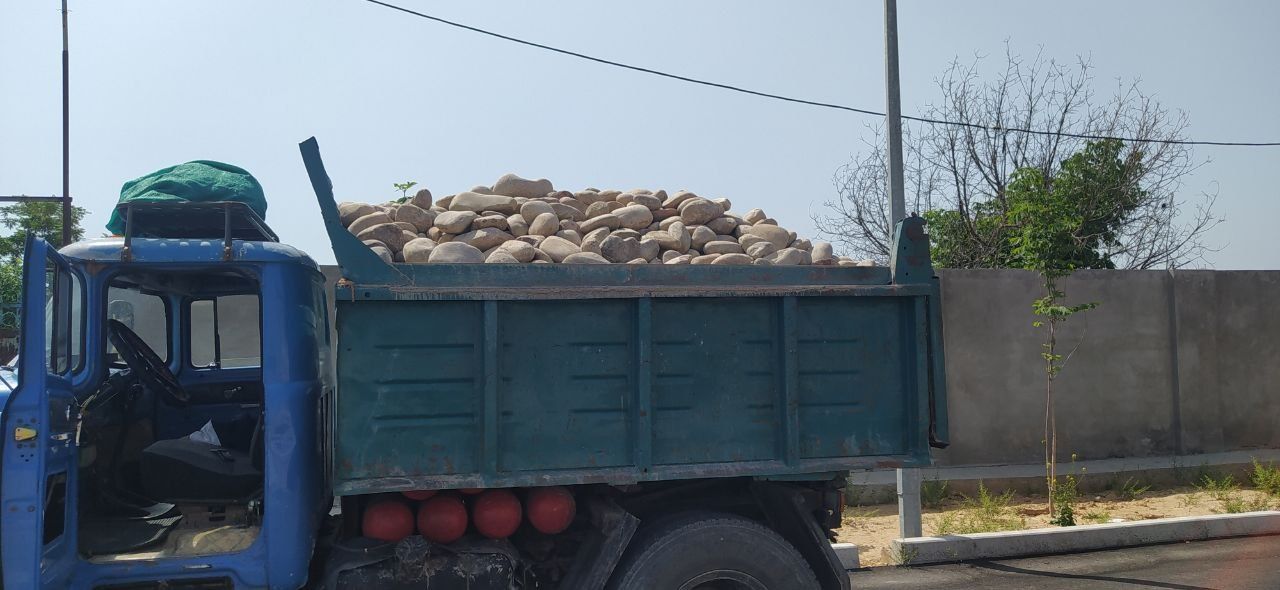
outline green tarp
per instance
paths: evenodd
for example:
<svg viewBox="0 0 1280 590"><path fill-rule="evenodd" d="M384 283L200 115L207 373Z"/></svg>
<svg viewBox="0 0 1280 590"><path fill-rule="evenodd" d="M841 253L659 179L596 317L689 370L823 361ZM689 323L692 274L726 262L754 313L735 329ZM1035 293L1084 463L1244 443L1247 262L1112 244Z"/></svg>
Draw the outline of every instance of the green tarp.
<svg viewBox="0 0 1280 590"><path fill-rule="evenodd" d="M256 179L244 169L216 161L198 160L161 169L125 183L121 188L119 203L139 201L192 201L196 202L229 201L244 202L265 221L267 204L262 187ZM124 219L114 210L106 228L115 235L124 234Z"/></svg>

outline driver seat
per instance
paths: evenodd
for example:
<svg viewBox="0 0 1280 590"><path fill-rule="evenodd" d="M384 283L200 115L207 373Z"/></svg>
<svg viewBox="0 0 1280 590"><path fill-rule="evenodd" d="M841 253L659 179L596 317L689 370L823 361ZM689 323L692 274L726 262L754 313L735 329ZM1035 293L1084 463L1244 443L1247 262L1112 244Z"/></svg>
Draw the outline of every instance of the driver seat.
<svg viewBox="0 0 1280 590"><path fill-rule="evenodd" d="M261 442L263 425L263 413L259 413L248 452L218 446L184 437L158 441L143 449L141 457L141 482L145 493L151 498L173 503L238 503L260 496L263 485Z"/></svg>

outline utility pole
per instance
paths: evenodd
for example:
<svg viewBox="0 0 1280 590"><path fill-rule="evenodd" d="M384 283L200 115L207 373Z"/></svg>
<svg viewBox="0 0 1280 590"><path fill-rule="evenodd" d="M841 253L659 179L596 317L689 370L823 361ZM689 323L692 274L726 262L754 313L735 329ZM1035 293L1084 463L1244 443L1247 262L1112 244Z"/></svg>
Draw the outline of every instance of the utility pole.
<svg viewBox="0 0 1280 590"><path fill-rule="evenodd" d="M888 188L891 204L891 233L898 222L906 216L905 203L902 152L900 84L899 77L896 0L885 0L884 9L885 22L886 86L886 123L888 142Z"/></svg>
<svg viewBox="0 0 1280 590"><path fill-rule="evenodd" d="M63 187L61 196L0 195L0 203L60 203L62 207L62 216L60 246L70 245L72 232L72 201L69 188L69 70L67 0L61 1L62 30L62 125Z"/></svg>
<svg viewBox="0 0 1280 590"><path fill-rule="evenodd" d="M63 163L61 246L69 246L72 226L72 200L69 187L69 62L68 39L68 17L67 0L62 0L62 88L62 151Z"/></svg>

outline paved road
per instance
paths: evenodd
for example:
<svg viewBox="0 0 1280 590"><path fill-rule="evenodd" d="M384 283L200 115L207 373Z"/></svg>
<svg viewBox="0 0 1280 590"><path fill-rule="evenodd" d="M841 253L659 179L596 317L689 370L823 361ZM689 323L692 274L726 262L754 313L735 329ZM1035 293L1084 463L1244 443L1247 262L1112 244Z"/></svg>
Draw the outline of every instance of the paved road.
<svg viewBox="0 0 1280 590"><path fill-rule="evenodd" d="M1110 590L1161 589L1186 590L1280 590L1280 537L1255 537L1146 547L1069 555L907 568L878 568L850 573L854 590L922 588L933 590L1008 589L1058 590L1083 588Z"/></svg>

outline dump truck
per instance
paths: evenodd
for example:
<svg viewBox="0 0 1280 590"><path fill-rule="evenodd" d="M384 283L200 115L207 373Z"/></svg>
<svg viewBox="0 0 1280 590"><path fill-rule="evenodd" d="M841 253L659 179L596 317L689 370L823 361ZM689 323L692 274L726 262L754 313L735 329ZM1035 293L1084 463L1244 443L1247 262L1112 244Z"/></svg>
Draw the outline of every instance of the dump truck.
<svg viewBox="0 0 1280 590"><path fill-rule="evenodd" d="M844 481L850 469L922 466L947 437L939 295L923 221L913 216L898 223L888 267L790 266L387 264L342 226L315 138L300 147L342 278L331 286L309 255L282 243L258 215L241 203L121 203L124 234L54 248L35 238L26 244L18 383L4 406L0 554L6 588L391 588L736 589L849 588L849 581L829 543L841 523Z"/></svg>

